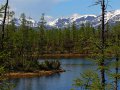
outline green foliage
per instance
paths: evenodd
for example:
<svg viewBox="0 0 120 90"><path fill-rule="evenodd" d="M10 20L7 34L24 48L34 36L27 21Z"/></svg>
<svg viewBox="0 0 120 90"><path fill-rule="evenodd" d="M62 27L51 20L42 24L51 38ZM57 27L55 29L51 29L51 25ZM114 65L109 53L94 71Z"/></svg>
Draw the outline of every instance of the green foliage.
<svg viewBox="0 0 120 90"><path fill-rule="evenodd" d="M99 75L95 72L90 70L88 70L86 71L80 75L80 78L76 78L78 79L74 80L74 84L73 85L77 87L81 87L82 90L104 90L102 87L100 80L100 79ZM105 85L106 89L106 90L110 90L113 89L112 84L107 84Z"/></svg>
<svg viewBox="0 0 120 90"><path fill-rule="evenodd" d="M0 81L3 81L4 80L3 76L4 78L3 74L4 76L5 72L4 67L0 67Z"/></svg>
<svg viewBox="0 0 120 90"><path fill-rule="evenodd" d="M46 61L40 64L39 67L44 70L59 70L61 65L59 61L58 60L50 61L46 60Z"/></svg>
<svg viewBox="0 0 120 90"><path fill-rule="evenodd" d="M0 67L0 90L13 90L14 86L14 85L8 82L6 77L4 76L5 72L5 71L4 67Z"/></svg>
<svg viewBox="0 0 120 90"><path fill-rule="evenodd" d="M4 81L2 82L0 82L0 90L13 90L14 89L14 85L10 83L8 83Z"/></svg>
<svg viewBox="0 0 120 90"><path fill-rule="evenodd" d="M79 78L74 81L76 83L74 85L78 87L84 88L85 90L89 89L87 90L94 90L92 89L97 90L101 90L101 86L99 77L98 77L97 73L95 73L92 71L85 71L82 75L81 73L81 78Z"/></svg>

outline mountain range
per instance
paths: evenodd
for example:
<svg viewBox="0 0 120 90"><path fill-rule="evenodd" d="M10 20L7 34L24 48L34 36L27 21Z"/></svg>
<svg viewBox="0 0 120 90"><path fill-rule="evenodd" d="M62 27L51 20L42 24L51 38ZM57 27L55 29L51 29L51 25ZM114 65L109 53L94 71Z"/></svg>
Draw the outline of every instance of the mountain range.
<svg viewBox="0 0 120 90"><path fill-rule="evenodd" d="M75 14L70 17L65 18L63 17L64 18L59 18L53 21L48 23L49 26L54 27L60 28L65 27L70 25L74 22L77 26L79 26L86 23L90 23L93 27L96 27L100 25L101 23L101 15L96 16L98 15L83 15ZM115 10L106 12L105 17L105 23L109 23L111 25L115 24L115 23L120 21L120 8L119 10Z"/></svg>
<svg viewBox="0 0 120 90"><path fill-rule="evenodd" d="M76 26L80 27L82 24L89 23L94 27L96 27L100 25L101 23L101 15L87 15L73 14L72 16L66 17L57 18L57 19L50 21L46 23L46 27L53 28L51 27L60 28L66 27L72 25L73 21L74 22ZM115 23L120 21L120 9L116 10L106 12L105 17L105 23L109 23L111 25L115 24ZM31 18L27 18L26 21L27 21L29 26L33 27L37 27L38 26L38 22L34 20ZM15 21L15 25L18 26L21 24L21 19L17 18L15 18L14 21Z"/></svg>

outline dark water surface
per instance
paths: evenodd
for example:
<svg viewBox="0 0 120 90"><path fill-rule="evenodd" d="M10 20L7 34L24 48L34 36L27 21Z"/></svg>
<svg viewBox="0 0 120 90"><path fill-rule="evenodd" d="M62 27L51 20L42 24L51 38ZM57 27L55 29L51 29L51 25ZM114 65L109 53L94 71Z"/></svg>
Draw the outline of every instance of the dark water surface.
<svg viewBox="0 0 120 90"><path fill-rule="evenodd" d="M37 77L33 78L23 78L10 80L16 84L16 88L13 90L70 90L71 88L75 88L71 85L73 84L73 80L80 76L80 72L81 73L86 70L91 69L96 69L96 66L92 64L93 63L88 60L84 59L60 59L60 61L62 64L62 68L63 68L67 71L59 74L55 74L50 76ZM76 88L76 90L80 90L80 88Z"/></svg>

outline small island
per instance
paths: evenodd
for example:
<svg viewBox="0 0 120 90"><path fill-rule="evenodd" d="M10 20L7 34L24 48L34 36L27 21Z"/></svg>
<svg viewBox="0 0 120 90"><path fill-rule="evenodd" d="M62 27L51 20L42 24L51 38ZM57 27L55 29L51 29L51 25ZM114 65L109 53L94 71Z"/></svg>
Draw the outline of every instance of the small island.
<svg viewBox="0 0 120 90"><path fill-rule="evenodd" d="M23 68L22 62L20 66L20 64L17 66L11 68L13 69L8 72L6 72L2 75L5 76L8 78L27 78L34 77L47 76L58 73L63 72L64 72L66 71L61 68L61 63L57 60L48 60L50 61L46 60L41 62L37 61L33 62L29 65L28 69L25 65Z"/></svg>

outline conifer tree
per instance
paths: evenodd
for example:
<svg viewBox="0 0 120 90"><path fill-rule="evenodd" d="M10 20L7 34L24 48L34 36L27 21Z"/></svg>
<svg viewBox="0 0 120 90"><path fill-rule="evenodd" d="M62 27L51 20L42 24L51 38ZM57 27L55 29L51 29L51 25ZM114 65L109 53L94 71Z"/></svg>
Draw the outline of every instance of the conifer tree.
<svg viewBox="0 0 120 90"><path fill-rule="evenodd" d="M44 16L44 12L42 15L38 26L39 30L39 37L38 41L39 39L38 44L38 50L39 54L43 55L44 54L46 41L45 34L45 26L46 22Z"/></svg>

